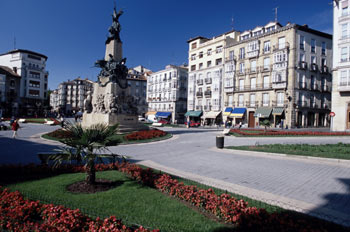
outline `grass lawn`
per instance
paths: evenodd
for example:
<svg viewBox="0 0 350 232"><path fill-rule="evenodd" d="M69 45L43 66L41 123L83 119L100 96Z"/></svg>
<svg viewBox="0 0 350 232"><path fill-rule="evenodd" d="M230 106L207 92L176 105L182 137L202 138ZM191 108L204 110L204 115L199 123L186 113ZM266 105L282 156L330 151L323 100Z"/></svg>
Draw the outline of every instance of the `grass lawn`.
<svg viewBox="0 0 350 232"><path fill-rule="evenodd" d="M211 220L199 213L189 208L177 200L169 197L154 189L139 184L118 171L97 172L97 178L103 178L121 182L119 186L108 191L92 194L74 194L66 191L66 186L85 179L85 173L65 174L54 177L7 186L12 190L18 190L25 196L33 200L39 200L45 203L59 204L72 209L79 208L82 212L87 214L92 217L100 216L102 218L112 215L122 219L127 225L137 224L152 229L158 228L162 231L186 231L190 232L195 231L201 232L208 231L224 231L227 226Z"/></svg>
<svg viewBox="0 0 350 232"><path fill-rule="evenodd" d="M276 153L280 153L292 155L309 156L327 158L343 159L350 160L350 144L337 143L339 144L324 144L320 145L298 144L274 144L268 145L246 146L236 146L224 147L230 149L245 150L256 151Z"/></svg>

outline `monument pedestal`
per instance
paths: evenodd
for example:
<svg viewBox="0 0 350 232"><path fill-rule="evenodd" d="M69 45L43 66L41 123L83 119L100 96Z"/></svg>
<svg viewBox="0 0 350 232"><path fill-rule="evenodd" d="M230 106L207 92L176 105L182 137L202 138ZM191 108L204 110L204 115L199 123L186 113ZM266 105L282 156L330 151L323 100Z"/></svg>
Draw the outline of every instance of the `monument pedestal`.
<svg viewBox="0 0 350 232"><path fill-rule="evenodd" d="M138 121L138 116L136 115L130 115L116 114L110 113L112 114L96 113L84 113L83 116L82 126L84 127L88 127L94 124L98 123L102 123L106 124L110 126L114 125L118 123L119 125L119 132L124 133L135 131L148 130L148 127Z"/></svg>

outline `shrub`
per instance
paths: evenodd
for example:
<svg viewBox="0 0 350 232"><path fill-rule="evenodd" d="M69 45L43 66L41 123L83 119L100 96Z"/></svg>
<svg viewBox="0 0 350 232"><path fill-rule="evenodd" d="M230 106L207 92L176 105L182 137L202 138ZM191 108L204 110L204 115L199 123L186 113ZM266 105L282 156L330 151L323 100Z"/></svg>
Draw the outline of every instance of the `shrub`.
<svg viewBox="0 0 350 232"><path fill-rule="evenodd" d="M151 129L153 130L143 131L134 132L125 136L124 135L125 140L130 141L139 140L143 140L156 138L165 136L167 133L161 130L155 129Z"/></svg>

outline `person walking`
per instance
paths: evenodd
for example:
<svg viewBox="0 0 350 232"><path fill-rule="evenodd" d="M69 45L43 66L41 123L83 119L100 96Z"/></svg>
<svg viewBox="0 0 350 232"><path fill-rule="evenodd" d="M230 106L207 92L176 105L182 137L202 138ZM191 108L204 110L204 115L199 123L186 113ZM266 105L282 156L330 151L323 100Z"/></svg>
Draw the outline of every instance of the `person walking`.
<svg viewBox="0 0 350 232"><path fill-rule="evenodd" d="M13 138L14 140L17 136L17 132L19 128L18 120L16 120L12 123L11 127L12 126L13 134Z"/></svg>

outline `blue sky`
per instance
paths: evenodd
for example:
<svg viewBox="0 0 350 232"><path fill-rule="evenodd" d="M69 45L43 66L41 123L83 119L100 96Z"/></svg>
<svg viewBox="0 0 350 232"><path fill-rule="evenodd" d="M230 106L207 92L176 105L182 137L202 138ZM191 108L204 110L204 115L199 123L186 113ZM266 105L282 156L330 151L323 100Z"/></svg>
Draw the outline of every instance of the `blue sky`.
<svg viewBox="0 0 350 232"><path fill-rule="evenodd" d="M331 0L253 0L249 1L227 0L172 0L117 0L117 9L123 8L124 14L119 18L122 26L121 37L123 44L123 53L127 60L127 67L142 65L154 71L158 71L162 69L168 64L180 65L187 61L187 39L198 36L212 37L231 30L232 26L231 19L234 18L233 28L240 31L251 29L258 25L263 25L274 19L274 7L278 6L278 20L283 26L288 22L303 24L307 24L312 28L332 34L332 11ZM49 89L55 89L60 82L80 77L96 80L99 69L92 67L95 61L104 57L106 39L108 28L111 24L111 15L113 10L114 0L0 0L0 24L1 28L0 37L0 54L4 53L14 48L14 38L16 38L16 48L32 50L48 56L47 67L49 73Z"/></svg>

